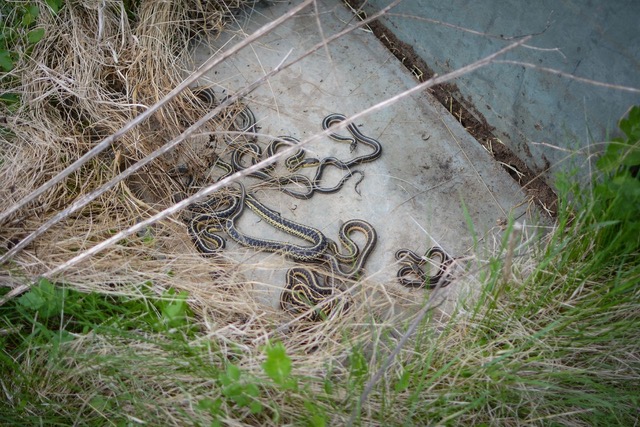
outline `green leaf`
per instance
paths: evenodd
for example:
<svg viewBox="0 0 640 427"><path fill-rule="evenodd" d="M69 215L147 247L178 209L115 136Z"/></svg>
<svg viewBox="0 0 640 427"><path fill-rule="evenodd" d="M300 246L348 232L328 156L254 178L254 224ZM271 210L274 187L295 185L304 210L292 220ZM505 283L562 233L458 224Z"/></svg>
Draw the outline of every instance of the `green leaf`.
<svg viewBox="0 0 640 427"><path fill-rule="evenodd" d="M57 14L61 7L62 7L63 1L64 0L46 0L46 3L54 14Z"/></svg>
<svg viewBox="0 0 640 427"><path fill-rule="evenodd" d="M1 68L6 72L7 72L11 71L14 67L14 62L12 56L13 56L11 52L6 50L0 50L0 68Z"/></svg>
<svg viewBox="0 0 640 427"><path fill-rule="evenodd" d="M239 367L233 364L228 364L227 366L226 373L225 377L229 380L233 381L237 381L239 380L241 375L241 371Z"/></svg>
<svg viewBox="0 0 640 427"><path fill-rule="evenodd" d="M56 287L46 279L43 278L26 293L18 299L18 303L30 311L38 313L40 317L45 319L60 313L62 309L64 300L66 293L65 291Z"/></svg>
<svg viewBox="0 0 640 427"><path fill-rule="evenodd" d="M222 394L237 404L241 406L245 406L249 403L249 399L244 392L244 387L238 383L234 383L222 388Z"/></svg>
<svg viewBox="0 0 640 427"><path fill-rule="evenodd" d="M252 414L258 414L262 412L263 408L262 404L259 401L255 400L249 404L249 409Z"/></svg>
<svg viewBox="0 0 640 427"><path fill-rule="evenodd" d="M44 36L45 32L44 28L40 28L32 30L27 34L27 39L30 44L34 44L41 40Z"/></svg>
<svg viewBox="0 0 640 427"><path fill-rule="evenodd" d="M253 383L248 383L245 388L245 392L248 396L253 397L257 397L260 395L260 391L257 385Z"/></svg>
<svg viewBox="0 0 640 427"><path fill-rule="evenodd" d="M18 303L24 307L33 311L37 311L44 306L46 302L45 298L38 293L32 290L22 296L18 299Z"/></svg>
<svg viewBox="0 0 640 427"><path fill-rule="evenodd" d="M52 343L54 346L54 348L58 348L61 344L74 340L74 336L68 331L63 329L64 330L55 331L55 335L53 335L52 339Z"/></svg>
<svg viewBox="0 0 640 427"><path fill-rule="evenodd" d="M326 427L326 415L322 408L318 407L315 402L309 401L305 401L304 404L305 409L312 415L307 418L307 425L314 427Z"/></svg>
<svg viewBox="0 0 640 427"><path fill-rule="evenodd" d="M633 106L630 110L626 118L621 119L619 123L620 128L626 135L628 139L632 144L636 142L640 139L640 106Z"/></svg>
<svg viewBox="0 0 640 427"><path fill-rule="evenodd" d="M325 427L326 425L326 417L320 414L313 414L309 419L309 424L313 427Z"/></svg>
<svg viewBox="0 0 640 427"><path fill-rule="evenodd" d="M332 383L330 379L326 377L325 378L323 382L323 388L325 393L329 395L331 395L333 392L334 388Z"/></svg>
<svg viewBox="0 0 640 427"><path fill-rule="evenodd" d="M28 27L35 22L36 19L39 14L40 10L39 9L36 5L31 5L26 8L26 10L22 18L22 26L26 28Z"/></svg>
<svg viewBox="0 0 640 427"><path fill-rule="evenodd" d="M367 360L359 349L355 349L349 357L350 365L350 371L353 376L357 378L367 375L368 371L368 367Z"/></svg>
<svg viewBox="0 0 640 427"><path fill-rule="evenodd" d="M186 301L188 297L188 292L182 291L178 293L173 289L170 289L163 293L163 299L165 299L158 304L163 320L164 325L169 328L176 328L188 325L188 320L190 312Z"/></svg>
<svg viewBox="0 0 640 427"><path fill-rule="evenodd" d="M27 12L35 17L39 16L40 10L38 6L36 5L31 5L27 6Z"/></svg>
<svg viewBox="0 0 640 427"><path fill-rule="evenodd" d="M640 106L634 106L629 112L626 118L621 119L618 125L627 138L614 138L608 145L604 153L598 160L596 164L599 169L605 173L613 173L617 174L624 173L631 167L640 165Z"/></svg>
<svg viewBox="0 0 640 427"><path fill-rule="evenodd" d="M214 400L206 398L199 401L196 408L200 410L207 411L213 415L217 414L221 407L223 401L219 398Z"/></svg>
<svg viewBox="0 0 640 427"><path fill-rule="evenodd" d="M273 346L269 345L266 349L267 357L266 361L261 365L266 374L278 385L285 385L291 373L292 367L291 359L289 357L286 353L286 349L282 343L277 343Z"/></svg>
<svg viewBox="0 0 640 427"><path fill-rule="evenodd" d="M405 370L398 381L396 383L394 387L394 388L396 392L400 392L408 388L410 381L410 372L406 370Z"/></svg>
<svg viewBox="0 0 640 427"><path fill-rule="evenodd" d="M622 158L621 163L626 166L631 166L640 165L640 145L636 146L629 147L629 150L625 153L624 153Z"/></svg>
<svg viewBox="0 0 640 427"><path fill-rule="evenodd" d="M99 396L94 396L89 402L89 406L93 409L99 412L104 412L111 408L113 406L112 401L102 396L98 395Z"/></svg>

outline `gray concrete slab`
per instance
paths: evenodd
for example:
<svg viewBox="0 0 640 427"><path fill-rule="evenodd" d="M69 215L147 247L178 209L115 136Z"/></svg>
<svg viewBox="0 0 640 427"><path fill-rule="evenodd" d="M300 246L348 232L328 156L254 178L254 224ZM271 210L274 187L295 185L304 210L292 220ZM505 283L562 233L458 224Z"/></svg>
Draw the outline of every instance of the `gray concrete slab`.
<svg viewBox="0 0 640 427"><path fill-rule="evenodd" d="M321 229L329 238L336 239L340 223L355 218L369 221L378 231L378 243L366 266L366 281L376 286L399 288L395 273L399 270L393 254L400 248L409 248L421 254L433 245L438 245L454 257L466 254L473 246L474 239L463 210L463 202L467 208L477 237L497 229L496 222L512 213L516 216L526 212L525 195L512 179L461 126L451 115L425 91L356 121L359 131L376 139L384 146L381 159L355 167L365 173L358 195L354 189L355 177L338 193L330 195L319 194L308 200L297 200L277 191L255 190L256 196L264 203L285 217ZM326 115L336 112L349 116L417 84L412 76L370 32L359 29L306 58L270 80L244 100L255 114L261 132L272 136L287 135L303 139L322 130L321 123ZM212 85L218 94L234 91L253 81L275 66L291 51L291 58L296 58L322 39L318 21L325 38L353 24L353 15L338 1L318 0L318 15L312 8L259 40L211 72L200 84ZM261 253L231 244L227 252L241 265L244 278L255 285L257 300L276 307L287 269L294 264L280 255ZM241 30L221 38L211 45L200 45L195 52L195 61L200 63L226 43L234 43L292 7L285 2L257 8L241 23ZM353 154L347 145L324 138L307 147L310 157L333 156L344 159L367 153L368 148L361 144ZM239 221L240 229L252 235L287 240L292 237L275 230L248 211ZM421 301L420 291L412 291L416 301ZM258 181L247 179L244 183L249 187ZM259 142L264 145L269 138L260 138Z"/></svg>

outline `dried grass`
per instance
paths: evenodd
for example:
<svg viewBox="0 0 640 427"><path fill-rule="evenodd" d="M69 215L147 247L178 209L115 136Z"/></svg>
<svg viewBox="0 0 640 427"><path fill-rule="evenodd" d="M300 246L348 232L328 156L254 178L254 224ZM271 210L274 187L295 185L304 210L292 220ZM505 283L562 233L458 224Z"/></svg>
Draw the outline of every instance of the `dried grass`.
<svg viewBox="0 0 640 427"><path fill-rule="evenodd" d="M188 44L196 35L213 37L222 30L225 20L234 18L231 12L249 1L206 2L184 0L176 2L141 2L133 26L121 2L97 2L67 3L58 16L42 12L38 26L45 29L45 36L29 56L23 54L8 78L19 78L20 86L12 88L23 96L19 109L9 115L6 127L11 133L11 144L3 144L0 174L0 213L48 181L106 137L113 134L180 83L189 70ZM387 295L382 298L367 283L349 288L354 297L351 309L345 314L336 312L329 321L311 325L255 301L254 286L243 273L245 267L221 256L204 261L192 243L178 214L125 239L87 261L65 270L64 285L80 291L136 296L150 282L159 296L167 289L187 290L191 307L200 321L204 336L245 348L248 357L269 338L281 339L291 351L298 366L324 370L322 361L346 354L348 343L343 340L346 329L352 343L372 334L368 326L374 313L393 321L388 307L398 300ZM4 282L16 288L120 231L173 204L187 193L183 180L191 176L196 183L206 181L209 167L218 156L208 135L220 138L231 128L239 103L211 120L199 135L191 138L72 215L54 225L13 258L13 266L2 273ZM57 186L7 219L0 233L3 246L8 249L42 225L56 213L105 184L124 169L149 154L179 134L209 110L187 89L146 121L129 131Z"/></svg>
<svg viewBox="0 0 640 427"><path fill-rule="evenodd" d="M121 2L68 2L58 16L42 12L38 26L45 28L45 35L29 57L24 55L6 80L18 77L20 86L12 89L23 95L19 110L9 114L6 127L11 133L11 143L2 143L0 175L0 211L4 211L57 174L101 140L117 131L181 82L189 69L188 45L195 35L214 37L245 1L207 2L185 0L176 2L147 1L140 4L135 25L131 26ZM64 278L66 284L74 289L126 295L139 295L141 285L151 282L159 295L168 288L188 290L195 313L215 330L242 317L260 318L262 309L252 301L245 279L223 259L205 263L194 247L180 218L176 217L159 222L83 263L66 271ZM3 271L3 282L16 286L37 276L99 242L172 204L185 193L184 178L190 176L197 181L205 180L208 166L217 157L208 138L195 136L69 217L55 225L16 256L8 271ZM149 119L120 138L59 185L16 213L1 226L0 240L7 249L38 228L58 211L103 185L126 167L149 154L179 134L209 110L187 89ZM232 106L228 111L212 119L202 131L219 132L230 128L237 106ZM250 339L263 333L253 320L242 332L251 331ZM234 330L230 329L228 340L235 341Z"/></svg>
<svg viewBox="0 0 640 427"><path fill-rule="evenodd" d="M105 137L114 133L182 81L188 64L187 46L198 26L206 24L211 32L220 31L232 8L238 8L242 2L229 1L224 4L183 1L179 2L144 2L140 4L136 24L132 27L121 2L96 2L72 3L65 6L58 16L43 12L38 26L45 28L45 38L40 41L30 56L23 56L11 74L21 80L17 89L23 97L19 110L10 115L6 126L12 134L12 144L3 144L1 178L4 184L0 191L0 209L4 210L40 186ZM207 146L210 139L194 137L50 230L14 260L20 270L33 277L58 263L72 252L82 250L118 230L131 225L159 209L173 203L173 198L184 192L183 175L204 176L206 162L215 158L215 152ZM54 212L98 188L125 168L170 140L203 114L206 108L187 90L151 118L113 143L111 148L97 156L36 202L21 210L2 226L3 245L9 247L51 217ZM184 230L177 218L159 223L153 232L159 238L153 247L145 246L141 239L132 239L123 247L108 251L77 271L70 271L70 276L86 277L85 287L101 288L102 283L89 278L105 276L121 277L122 257L127 258L126 268L129 272L142 271L159 274L161 265L176 265L187 270L198 264L195 257L181 261L181 255L185 253ZM209 121L208 130L228 129L231 120L225 115ZM145 258L158 259L159 253L168 258L155 266L142 264ZM130 279L121 283L135 283L135 272Z"/></svg>

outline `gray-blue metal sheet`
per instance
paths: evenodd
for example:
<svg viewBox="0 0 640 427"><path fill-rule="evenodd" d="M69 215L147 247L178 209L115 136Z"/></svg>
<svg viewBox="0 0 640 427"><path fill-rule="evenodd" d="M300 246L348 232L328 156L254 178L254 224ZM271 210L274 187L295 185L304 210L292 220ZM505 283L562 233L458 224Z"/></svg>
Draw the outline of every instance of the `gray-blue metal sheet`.
<svg viewBox="0 0 640 427"><path fill-rule="evenodd" d="M442 74L461 67L495 51L522 35L535 35L528 45L533 48L519 48L502 58L552 69L581 78L640 89L640 3L636 0L599 1L595 0L573 1L542 0L534 3L515 0L453 0L445 2L404 0L380 21L399 39L412 47L434 72ZM589 162L605 146L602 142L618 134L617 122L631 106L640 103L640 94L585 83L539 69L509 64L493 64L461 78L456 83L467 104L473 106L495 130L495 135L532 169L553 182L554 172L576 168L580 178L586 179L592 172ZM388 5L392 0L368 0L364 7L370 14Z"/></svg>

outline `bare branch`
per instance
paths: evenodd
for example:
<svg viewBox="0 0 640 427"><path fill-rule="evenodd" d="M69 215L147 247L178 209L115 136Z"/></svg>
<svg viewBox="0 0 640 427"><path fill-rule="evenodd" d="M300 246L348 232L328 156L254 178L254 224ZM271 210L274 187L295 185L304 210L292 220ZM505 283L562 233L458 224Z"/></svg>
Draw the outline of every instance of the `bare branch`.
<svg viewBox="0 0 640 427"><path fill-rule="evenodd" d="M461 31L467 33L493 39L505 41L511 41L530 36L537 36L545 33L551 25L550 17L553 12L551 12L545 26L545 28L537 32L528 34L511 36L497 35L475 30L443 21L434 19L407 14L397 13L388 13L387 16L394 17L417 20L434 24ZM564 55L559 48L542 48L525 44L521 46L523 47L534 50L549 52L557 52L564 57Z"/></svg>
<svg viewBox="0 0 640 427"><path fill-rule="evenodd" d="M636 88L632 87L602 82L578 76L551 68L546 67L542 67L532 63L510 60L495 60L494 63L517 65L557 75L581 82L601 87L635 93L640 93L640 88Z"/></svg>

